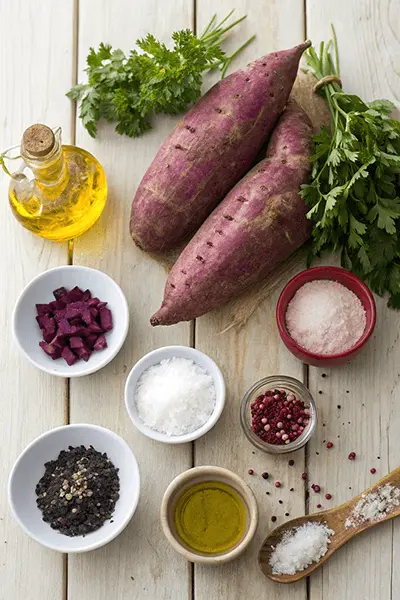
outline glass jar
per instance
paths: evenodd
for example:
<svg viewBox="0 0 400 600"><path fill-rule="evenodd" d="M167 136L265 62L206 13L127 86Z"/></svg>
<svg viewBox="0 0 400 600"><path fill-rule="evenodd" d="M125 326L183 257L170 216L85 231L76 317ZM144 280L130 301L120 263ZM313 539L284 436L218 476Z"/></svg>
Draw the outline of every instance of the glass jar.
<svg viewBox="0 0 400 600"><path fill-rule="evenodd" d="M317 422L317 409L313 398L310 392L306 386L296 379L288 376L269 376L255 383L246 393L242 401L240 411L240 419L243 430L248 440L258 449L268 453L277 454L283 454L295 451L299 449L305 445L311 437L315 429ZM295 394L296 398L302 400L309 411L309 422L300 436L288 444L276 445L265 442L252 431L251 405L257 397L266 392L275 389L282 389L289 393Z"/></svg>

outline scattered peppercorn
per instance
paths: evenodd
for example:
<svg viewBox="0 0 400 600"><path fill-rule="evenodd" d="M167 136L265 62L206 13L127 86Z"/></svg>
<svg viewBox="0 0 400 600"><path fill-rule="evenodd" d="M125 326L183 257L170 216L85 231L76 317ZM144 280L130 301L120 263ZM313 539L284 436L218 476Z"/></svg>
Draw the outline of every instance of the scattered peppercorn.
<svg viewBox="0 0 400 600"><path fill-rule="evenodd" d="M248 472L249 475L253 475L254 474L254 470L253 469L249 469Z"/></svg>
<svg viewBox="0 0 400 600"><path fill-rule="evenodd" d="M332 499L332 495L329 493L328 492L325 496L325 497L327 500L331 500Z"/></svg>
<svg viewBox="0 0 400 600"><path fill-rule="evenodd" d="M334 445L330 440L326 445L327 449L331 449Z"/></svg>
<svg viewBox="0 0 400 600"><path fill-rule="evenodd" d="M356 457L356 453L354 452L350 452L348 456L348 459L352 461L354 461Z"/></svg>
<svg viewBox="0 0 400 600"><path fill-rule="evenodd" d="M371 468L370 470L371 474L375 474L376 473L376 469L375 468Z"/></svg>
<svg viewBox="0 0 400 600"><path fill-rule="evenodd" d="M262 478L266 480L269 478L269 473L267 472L263 472L262 474Z"/></svg>
<svg viewBox="0 0 400 600"><path fill-rule="evenodd" d="M287 511L285 514L286 517L290 516L290 515Z"/></svg>
<svg viewBox="0 0 400 600"><path fill-rule="evenodd" d="M336 408L341 409L341 405L340 404L336 406L338 407Z"/></svg>
<svg viewBox="0 0 400 600"><path fill-rule="evenodd" d="M120 483L117 469L108 458L107 454L96 451L91 445L88 449L82 445L75 447L69 446L68 450L62 450L56 459L45 463L45 473L36 486L37 504L42 513L44 521L50 524L51 528L67 536L83 536L100 528L112 515L119 497Z"/></svg>
<svg viewBox="0 0 400 600"><path fill-rule="evenodd" d="M321 504L317 504L317 508L319 509L323 507L322 506Z"/></svg>
<svg viewBox="0 0 400 600"><path fill-rule="evenodd" d="M323 393L322 390L318 390L320 391L317 393L322 394Z"/></svg>
<svg viewBox="0 0 400 600"><path fill-rule="evenodd" d="M288 464L290 465L288 466L292 466L296 463L295 462L292 458L291 460L289 460Z"/></svg>
<svg viewBox="0 0 400 600"><path fill-rule="evenodd" d="M301 476L303 480L306 480L307 478L307 473L303 472Z"/></svg>
<svg viewBox="0 0 400 600"><path fill-rule="evenodd" d="M275 483L275 487L280 488L281 487L281 483L278 481L276 482Z"/></svg>
<svg viewBox="0 0 400 600"><path fill-rule="evenodd" d="M279 504L283 504L283 501L281 500L279 500Z"/></svg>
<svg viewBox="0 0 400 600"><path fill-rule="evenodd" d="M322 373L322 378L326 378L326 374L324 373Z"/></svg>
<svg viewBox="0 0 400 600"><path fill-rule="evenodd" d="M272 516L271 519L272 522L276 522L277 518L276 516Z"/></svg>
<svg viewBox="0 0 400 600"><path fill-rule="evenodd" d="M319 493L321 488L320 487L318 484L314 484L311 486L313 490L315 493Z"/></svg>
<svg viewBox="0 0 400 600"><path fill-rule="evenodd" d="M290 491L293 492L294 490L294 488L290 488Z"/></svg>
<svg viewBox="0 0 400 600"><path fill-rule="evenodd" d="M380 456L378 456L377 459L380 460Z"/></svg>
<svg viewBox="0 0 400 600"><path fill-rule="evenodd" d="M316 455L319 456L319 452L316 452Z"/></svg>
<svg viewBox="0 0 400 600"><path fill-rule="evenodd" d="M269 493L267 490L266 495L270 495L270 491Z"/></svg>

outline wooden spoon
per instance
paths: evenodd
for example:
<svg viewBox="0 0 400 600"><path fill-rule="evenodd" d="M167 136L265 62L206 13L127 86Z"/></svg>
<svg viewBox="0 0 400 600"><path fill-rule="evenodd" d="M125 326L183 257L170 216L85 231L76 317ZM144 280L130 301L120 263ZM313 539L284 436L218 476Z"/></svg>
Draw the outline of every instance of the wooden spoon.
<svg viewBox="0 0 400 600"><path fill-rule="evenodd" d="M374 492L380 487L388 483L395 486L400 487L400 466L366 491L347 502L335 508L293 519L277 528L267 536L260 549L258 559L261 570L271 580L282 583L291 583L296 582L308 576L330 558L340 547L363 531L400 515L400 506L395 506L390 513L376 521L367 521L355 527L351 526L346 529L345 522L362 496L370 492ZM273 574L269 561L273 549L280 540L284 532L309 522L324 523L335 532L330 538L330 542L327 553L322 557L318 563L312 563L308 568L293 575L280 574Z"/></svg>

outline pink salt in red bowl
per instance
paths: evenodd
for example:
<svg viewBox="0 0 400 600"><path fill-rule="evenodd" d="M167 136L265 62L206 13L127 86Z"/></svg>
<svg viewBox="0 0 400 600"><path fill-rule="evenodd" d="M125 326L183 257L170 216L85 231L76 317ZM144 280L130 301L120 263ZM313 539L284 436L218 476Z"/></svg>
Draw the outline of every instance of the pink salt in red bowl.
<svg viewBox="0 0 400 600"><path fill-rule="evenodd" d="M300 273L290 280L283 290L278 301L276 311L276 319L281 339L289 351L297 358L306 364L318 367L334 367L346 364L357 356L371 336L376 322L376 309L374 297L369 289L360 279L350 272L342 268L329 266L310 268ZM315 280L329 280L338 282L353 292L360 300L365 310L366 316L366 326L363 334L356 344L344 352L337 354L315 354L302 347L290 336L286 322L286 314L289 302L304 284Z"/></svg>

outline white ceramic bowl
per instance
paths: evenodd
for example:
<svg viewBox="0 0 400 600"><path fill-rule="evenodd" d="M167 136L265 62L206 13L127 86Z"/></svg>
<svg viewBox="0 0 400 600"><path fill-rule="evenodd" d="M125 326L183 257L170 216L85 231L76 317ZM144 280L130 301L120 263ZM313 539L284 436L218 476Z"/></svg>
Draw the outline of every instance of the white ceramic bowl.
<svg viewBox="0 0 400 600"><path fill-rule="evenodd" d="M229 562L235 559L247 548L255 534L258 523L258 506L253 493L246 483L236 474L224 468L212 466L201 466L187 470L176 477L169 485L163 497L160 514L162 527L165 535L173 548L191 562L212 565L217 565ZM174 521L175 506L182 493L188 488L203 481L220 481L230 486L237 492L244 502L246 507L246 527L244 535L237 545L225 552L212 555L199 553L187 546L177 533Z"/></svg>
<svg viewBox="0 0 400 600"><path fill-rule="evenodd" d="M65 553L76 553L89 551L100 547L111 541L126 527L136 510L140 493L140 476L136 459L132 451L125 441L112 431L101 427L89 424L72 424L50 430L31 442L18 458L11 472L8 487L9 503L14 517L26 533L35 540L48 548ZM51 528L49 524L42 520L42 514L36 504L35 487L45 472L44 463L57 458L61 450L67 450L70 445L75 447L79 445L92 446L100 452L106 452L115 467L119 469L120 487L120 497L117 502L111 521L107 521L97 530L84 536L68 537Z"/></svg>
<svg viewBox="0 0 400 600"><path fill-rule="evenodd" d="M78 377L94 373L108 364L117 354L121 348L127 336L129 324L129 310L125 296L118 284L109 276L98 270L83 266L66 265L47 270L32 280L23 290L15 306L12 321L14 339L22 352L36 367L50 374L62 377ZM94 297L98 297L102 301L107 301L113 317L113 329L106 334L107 348L101 351L94 351L87 362L80 360L70 366L61 358L53 361L40 347L39 343L42 339L42 333L36 321L36 311L35 304L40 303L47 303L54 299L52 291L62 286L71 289L76 286L85 289L90 289Z"/></svg>
<svg viewBox="0 0 400 600"><path fill-rule="evenodd" d="M198 350L190 347L182 346L166 346L150 352L137 362L130 372L127 379L125 387L125 402L127 411L132 421L136 428L149 438L160 442L172 444L177 444L189 442L199 438L211 429L217 422L222 412L225 402L225 384L223 376L219 368L211 358ZM172 358L174 357L185 358L191 360L207 371L213 378L216 394L216 401L214 410L209 419L203 426L192 432L179 436L171 436L154 430L146 426L140 418L136 407L135 396L137 383L143 373L150 367L159 363L163 360Z"/></svg>

